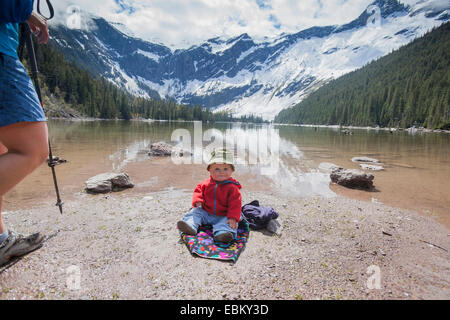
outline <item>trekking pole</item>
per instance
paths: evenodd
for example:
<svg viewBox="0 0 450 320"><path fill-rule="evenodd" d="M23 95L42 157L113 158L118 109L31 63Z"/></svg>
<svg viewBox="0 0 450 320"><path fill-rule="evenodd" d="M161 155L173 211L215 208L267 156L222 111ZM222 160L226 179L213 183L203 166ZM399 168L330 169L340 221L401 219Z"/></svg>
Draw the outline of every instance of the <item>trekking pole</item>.
<svg viewBox="0 0 450 320"><path fill-rule="evenodd" d="M44 111L44 107L41 94L38 78L38 71L35 51L32 39L32 33L27 23L22 23L22 33L21 35L24 40L27 47L28 54L30 63L31 72L35 87L38 98L42 108ZM62 214L62 207L63 203L61 200L54 166L58 163L53 157L50 141L50 139L48 140L49 150L49 156L48 165L51 169L56 193L57 197L57 201L56 206L58 206L61 214ZM19 50L22 55L23 45Z"/></svg>

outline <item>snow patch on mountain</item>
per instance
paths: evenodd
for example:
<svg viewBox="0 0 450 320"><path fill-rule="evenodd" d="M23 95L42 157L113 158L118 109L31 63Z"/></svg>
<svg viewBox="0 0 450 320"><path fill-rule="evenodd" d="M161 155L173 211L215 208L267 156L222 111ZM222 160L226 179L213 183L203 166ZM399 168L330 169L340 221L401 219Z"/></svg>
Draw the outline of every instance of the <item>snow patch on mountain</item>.
<svg viewBox="0 0 450 320"><path fill-rule="evenodd" d="M140 49L139 49L134 52L134 53L143 55L144 56L150 59L156 61L154 62L159 62L160 58L161 57L151 52L144 51Z"/></svg>

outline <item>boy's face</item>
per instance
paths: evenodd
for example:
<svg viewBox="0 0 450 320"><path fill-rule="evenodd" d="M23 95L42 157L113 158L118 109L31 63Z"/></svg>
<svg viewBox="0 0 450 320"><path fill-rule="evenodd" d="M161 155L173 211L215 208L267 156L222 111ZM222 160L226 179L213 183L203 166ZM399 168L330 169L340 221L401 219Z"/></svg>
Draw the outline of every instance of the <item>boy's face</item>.
<svg viewBox="0 0 450 320"><path fill-rule="evenodd" d="M227 164L211 164L209 168L209 171L211 176L215 181L219 181L220 182L229 179L234 171L231 165Z"/></svg>

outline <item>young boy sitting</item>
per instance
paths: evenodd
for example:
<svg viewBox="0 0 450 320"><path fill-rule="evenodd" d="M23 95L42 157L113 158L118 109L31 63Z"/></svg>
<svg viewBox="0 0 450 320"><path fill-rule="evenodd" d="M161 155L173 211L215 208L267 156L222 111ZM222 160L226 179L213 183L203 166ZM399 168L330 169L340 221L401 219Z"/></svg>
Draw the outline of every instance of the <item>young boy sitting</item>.
<svg viewBox="0 0 450 320"><path fill-rule="evenodd" d="M241 186L238 181L230 177L235 170L233 163L233 155L225 149L215 149L211 154L207 169L210 173L210 177L196 186L193 195L192 208L177 224L178 229L182 232L189 235L196 235L199 226L207 224L212 225L214 240L218 242L230 242L236 239L237 227L241 214Z"/></svg>

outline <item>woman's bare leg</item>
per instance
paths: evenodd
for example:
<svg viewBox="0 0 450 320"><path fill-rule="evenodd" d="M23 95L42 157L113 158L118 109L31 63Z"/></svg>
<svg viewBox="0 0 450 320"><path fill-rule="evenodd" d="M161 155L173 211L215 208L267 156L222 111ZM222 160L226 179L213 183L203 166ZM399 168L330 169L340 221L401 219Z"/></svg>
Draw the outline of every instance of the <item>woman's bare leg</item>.
<svg viewBox="0 0 450 320"><path fill-rule="evenodd" d="M0 156L0 196L4 195L9 191L24 178L44 162L48 156L48 141L47 124L44 122L24 122L0 128L0 140L4 146L8 149L8 152Z"/></svg>
<svg viewBox="0 0 450 320"><path fill-rule="evenodd" d="M0 127L0 234L6 230L1 214L2 206L2 200L3 196L45 161L48 155L48 135L46 122L23 122L3 127Z"/></svg>
<svg viewBox="0 0 450 320"><path fill-rule="evenodd" d="M2 197L0 197L0 234L4 233L6 231L6 227L3 220L1 208L2 208Z"/></svg>

